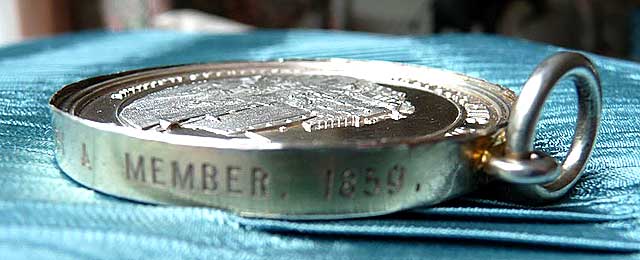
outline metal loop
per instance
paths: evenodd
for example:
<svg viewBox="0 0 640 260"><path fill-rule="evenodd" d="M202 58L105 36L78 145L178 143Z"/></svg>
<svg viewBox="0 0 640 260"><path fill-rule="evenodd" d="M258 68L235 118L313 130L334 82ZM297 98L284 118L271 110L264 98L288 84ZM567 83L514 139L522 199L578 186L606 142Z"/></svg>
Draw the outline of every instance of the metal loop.
<svg viewBox="0 0 640 260"><path fill-rule="evenodd" d="M556 160L548 155L538 151L530 153L529 158L525 159L504 157L495 157L490 160L487 166L487 171L495 174L501 177L502 180L512 183L527 184L533 184L548 183L553 181L560 175L560 167Z"/></svg>
<svg viewBox="0 0 640 260"><path fill-rule="evenodd" d="M581 54L573 52L562 52L548 58L537 67L525 84L511 113L506 133L506 144L504 157L493 157L488 163L487 171L496 175L501 179L511 184L510 188L517 195L525 198L530 201L543 201L559 198L568 192L577 182L593 148L601 115L601 89L599 77L591 61ZM539 152L532 153L535 128L545 101L552 89L561 78L571 77L576 85L578 97L578 113L574 137L568 154L559 169L553 167L549 162L550 157ZM545 173L544 168L550 170Z"/></svg>

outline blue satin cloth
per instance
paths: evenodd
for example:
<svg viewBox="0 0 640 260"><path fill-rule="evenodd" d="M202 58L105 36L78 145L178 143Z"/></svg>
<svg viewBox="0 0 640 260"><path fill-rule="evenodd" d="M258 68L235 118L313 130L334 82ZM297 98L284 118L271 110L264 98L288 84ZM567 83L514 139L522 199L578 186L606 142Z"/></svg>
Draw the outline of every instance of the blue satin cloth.
<svg viewBox="0 0 640 260"><path fill-rule="evenodd" d="M431 208L426 207L375 218L332 221L285 221L242 218L226 212L209 208L147 205L119 199L82 187L65 176L55 163L53 133L48 105L48 98L62 86L91 76L153 66L212 61L335 57L403 62L453 70L503 85L517 92L538 63L561 48L502 37L470 34L456 34L428 37L412 37L321 31L261 31L244 34L223 35L191 34L157 31L119 33L95 32L67 35L0 48L0 259L126 259L159 258L206 259L420 259L429 258L478 259L531 258L542 259L589 258L640 258L640 64L588 54L601 74L604 100L602 123L596 146L583 177L568 197L551 205L528 207L505 201L488 188ZM552 93L540 122L535 147L561 159L565 156L572 138L577 106L575 89L566 81Z"/></svg>

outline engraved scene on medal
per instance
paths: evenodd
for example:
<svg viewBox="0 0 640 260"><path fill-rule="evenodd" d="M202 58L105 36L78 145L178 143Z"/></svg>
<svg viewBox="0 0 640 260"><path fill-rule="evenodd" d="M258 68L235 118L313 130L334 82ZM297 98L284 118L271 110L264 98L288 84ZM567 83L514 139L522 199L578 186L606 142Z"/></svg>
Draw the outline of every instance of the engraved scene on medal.
<svg viewBox="0 0 640 260"><path fill-rule="evenodd" d="M266 130L285 132L291 127L299 126L306 132L313 132L328 129L360 127L374 124L386 120L402 120L415 111L415 107L406 98L406 93L371 82L344 76L304 75L258 75L252 76L215 79L207 81L175 86L151 93L135 100L121 109L118 117L126 124L141 129L154 129L161 132L170 132L177 129L189 129L209 132L221 137L258 139L264 138L257 133Z"/></svg>

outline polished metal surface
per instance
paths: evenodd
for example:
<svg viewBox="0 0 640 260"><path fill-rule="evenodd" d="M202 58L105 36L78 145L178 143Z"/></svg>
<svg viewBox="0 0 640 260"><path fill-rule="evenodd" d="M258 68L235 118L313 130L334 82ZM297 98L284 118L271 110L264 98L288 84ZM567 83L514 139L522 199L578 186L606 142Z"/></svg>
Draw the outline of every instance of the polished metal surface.
<svg viewBox="0 0 640 260"><path fill-rule="evenodd" d="M211 206L230 210L244 216L274 218L303 219L345 218L378 215L422 205L431 205L470 191L489 181L489 176L480 172L486 151L501 152L501 139L515 96L511 91L491 83L455 73L423 67L387 62L332 59L289 61L217 63L157 68L126 72L89 79L66 86L52 97L51 102L58 146L57 159L62 169L73 179L88 187L117 196L150 203Z"/></svg>
<svg viewBox="0 0 640 260"><path fill-rule="evenodd" d="M592 150L597 134L601 113L601 89L599 77L592 63L583 55L571 52L563 52L550 57L541 63L534 71L523 88L510 116L506 134L506 141L505 154L491 159L488 164L487 171L512 184L517 196L522 196L531 201L545 201L561 197L571 189L579 178ZM567 156L560 166L547 155L538 152L532 153L535 127L546 98L558 81L566 77L574 81L578 95L578 117L573 141Z"/></svg>

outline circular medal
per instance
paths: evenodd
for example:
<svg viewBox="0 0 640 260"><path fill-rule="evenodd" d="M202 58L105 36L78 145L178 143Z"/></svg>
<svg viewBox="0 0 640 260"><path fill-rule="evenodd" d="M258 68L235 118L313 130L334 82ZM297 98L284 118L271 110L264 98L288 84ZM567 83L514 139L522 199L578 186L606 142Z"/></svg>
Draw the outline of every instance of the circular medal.
<svg viewBox="0 0 640 260"><path fill-rule="evenodd" d="M451 72L424 67L389 62L331 59L327 60L286 60L262 62L239 62L184 65L131 71L87 79L64 87L50 100L56 132L58 164L71 178L88 187L109 194L133 200L161 204L198 205L226 209L244 216L269 218L310 219L342 218L379 215L417 206L432 205L471 191L495 178L509 182L528 197L543 198L558 197L576 181L584 160L573 175L563 172L554 160L540 152L530 152L531 134L521 130L523 126L533 132L538 112L532 108L518 114L534 125L512 124L517 95L507 89L482 80ZM538 107L559 77L566 74L578 77L580 85L597 86L587 93L599 99L597 76L587 59L574 53L565 53L551 78L543 79L530 94ZM576 133L584 135L597 128L598 119L581 118L586 122ZM587 137L584 143L575 143L571 150L592 149ZM558 185L561 176L569 181ZM511 146L523 139L519 147ZM548 188L553 183L560 188Z"/></svg>

